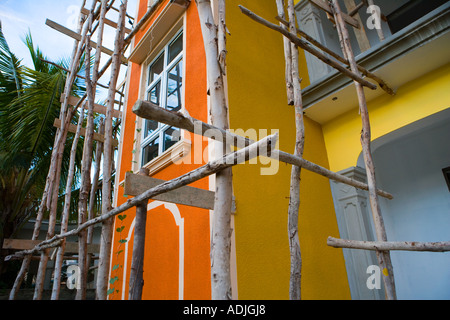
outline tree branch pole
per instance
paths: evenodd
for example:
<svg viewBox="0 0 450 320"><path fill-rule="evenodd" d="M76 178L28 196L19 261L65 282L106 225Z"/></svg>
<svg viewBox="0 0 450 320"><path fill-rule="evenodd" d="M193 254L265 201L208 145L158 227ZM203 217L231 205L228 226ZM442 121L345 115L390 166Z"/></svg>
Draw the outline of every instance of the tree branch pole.
<svg viewBox="0 0 450 320"><path fill-rule="evenodd" d="M144 258L147 215L147 210L148 200L137 205L136 210L135 225L133 243L132 261L131 262L129 282L129 300L142 300L142 289L144 284L143 275ZM147 177L150 171L146 168L141 168L139 174Z"/></svg>
<svg viewBox="0 0 450 320"><path fill-rule="evenodd" d="M211 294L213 300L231 300L231 276L230 269L231 235L232 179L232 172L231 167L217 173L215 177L215 200L212 226L211 243ZM211 123L216 126L223 129L228 129L228 109L225 95L223 73L221 69L219 61L218 43L218 29L214 22L210 0L196 0L205 49L206 57L207 74L210 96L210 115ZM218 143L215 147L216 152L223 154L227 154L230 150L230 146L224 143ZM225 10L224 5L221 10ZM224 40L220 41L224 44Z"/></svg>
<svg viewBox="0 0 450 320"><path fill-rule="evenodd" d="M32 237L32 240L37 240L38 236L39 236L41 224L44 212L46 206L48 209L48 205L47 199L52 198L49 195L51 191L53 183L53 176L55 172L50 168L46 178L46 182L40 205L39 207ZM17 275L12 289L9 296L9 300L14 300L16 297L28 268L31 261L31 256L26 256L23 261L20 269ZM78 19L78 25L77 32L79 33L86 19L86 18L80 11ZM59 132L57 129L57 134L54 142L52 156L52 162L55 161L54 157L56 154L58 143L57 137ZM78 45L78 42L75 41L72 54L72 59L75 59L75 57ZM67 83L70 80L67 77L65 91L68 88ZM84 7L86 0L83 0L81 7ZM63 115L61 111L60 117L63 119Z"/></svg>
<svg viewBox="0 0 450 320"><path fill-rule="evenodd" d="M290 193L288 212L288 234L290 253L290 276L289 295L291 300L301 300L301 270L302 262L300 245L298 231L298 223L300 204L300 193L301 167L293 165L291 170ZM305 131L303 115L303 108L299 73L298 48L294 43L291 43L291 51L292 79L294 98L294 106L296 133L296 140L295 144L294 155L300 158L303 158L305 139ZM296 31L296 20L293 0L288 0L289 29L291 33Z"/></svg>
<svg viewBox="0 0 450 320"><path fill-rule="evenodd" d="M111 193L112 157L112 112L114 108L115 92L119 72L121 64L121 57L124 46L125 20L127 5L127 0L124 0L119 7L119 15L114 46L114 52L112 58L110 85L107 100L107 109L105 121L105 132L104 149L103 172L102 195L102 213L105 214L111 210ZM110 260L113 228L114 220L110 219L103 222L102 226L99 259L99 265L97 277L96 299L101 300L106 300L108 283Z"/></svg>
<svg viewBox="0 0 450 320"><path fill-rule="evenodd" d="M69 164L69 170L66 185L64 202L61 225L61 229L60 233L64 233L67 232L69 218L71 197L72 186L74 177L75 169L75 164L76 152L84 118L84 109L82 109L80 114L79 121L77 126L77 130L74 137L71 149ZM55 261L55 265L51 300L58 300L60 291L61 275L62 265L64 256L65 246L65 241L63 241L58 249L57 255Z"/></svg>
<svg viewBox="0 0 450 320"><path fill-rule="evenodd" d="M333 60L330 59L323 54L317 50L311 47L308 43L301 39L297 37L296 33L292 33L286 30L282 27L272 23L262 18L246 8L240 5L239 6L241 12L253 20L273 30L278 31L299 47L315 56L322 61L332 67L336 69L345 75L356 81L364 86L374 90L378 87L377 86L365 80L359 75L349 70Z"/></svg>
<svg viewBox="0 0 450 320"><path fill-rule="evenodd" d="M341 248L358 249L378 251L389 251L394 250L409 251L432 252L446 252L450 251L450 241L446 242L395 242L373 241L366 241L348 240L340 239L332 237L328 237L327 241L327 245L336 248Z"/></svg>
<svg viewBox="0 0 450 320"><path fill-rule="evenodd" d="M291 43L288 38L284 37L283 38L284 51L285 59L285 77L287 96L287 105L294 105L294 97L292 79L292 74ZM286 21L284 0L276 0L278 14L283 20L286 24L280 24L281 27L287 30L290 24Z"/></svg>
<svg viewBox="0 0 450 320"><path fill-rule="evenodd" d="M45 249L59 246L62 239L79 234L83 230L91 226L105 221L137 205L158 195L190 184L194 182L236 165L241 164L259 155L268 156L274 149L278 140L278 134L274 134L266 137L244 148L226 155L219 159L210 161L205 165L174 179L165 182L155 187L150 189L135 197L128 200L123 204L81 225L74 229L63 234L56 235L51 239L43 241L30 250L26 250L20 251L6 257L5 261L22 258L27 255L30 255Z"/></svg>
<svg viewBox="0 0 450 320"><path fill-rule="evenodd" d="M239 148L246 146L254 142L253 140L237 135L228 131L200 121L186 114L179 112L170 111L162 108L146 100L138 100L133 107L133 112L140 117L150 120L154 120L160 122L186 130L192 133L204 135L210 130L216 133L212 135L208 134L211 139L222 141L226 141L230 144ZM368 191L368 185L362 182L344 176L304 159L285 152L280 150L274 150L271 154L271 158L290 164L300 166L305 169L323 176L329 179L349 185L364 190ZM394 199L390 193L377 189L377 194L388 199Z"/></svg>
<svg viewBox="0 0 450 320"><path fill-rule="evenodd" d="M92 72L92 80L91 77L91 69L90 65L91 59L91 34L87 34L85 43L86 61L85 72L87 101L88 105L86 133L83 150L81 183L78 210L79 208L78 221L80 225L87 221L88 213L88 203L91 186L91 171L93 155L93 138L95 126L94 119L94 109L96 90L96 83L98 79L98 71L101 55L101 48L103 41L103 37L104 21L107 9L107 0L101 0L100 5L100 13L98 23L97 47ZM78 265L80 269L80 276L78 280L79 285L79 289L77 289L76 300L85 300L86 296L88 267L87 262L87 234L86 230L78 235L79 252L78 253L79 260ZM91 16L88 22L88 29L91 30L93 26L93 17Z"/></svg>
<svg viewBox="0 0 450 320"><path fill-rule="evenodd" d="M342 57L338 54L331 50L300 29L296 28L296 32L313 45L330 55L334 58L340 62L350 66L350 64L348 60ZM369 71L365 68L360 65L357 65L358 69L362 75L372 79L377 82L380 87L388 94L394 96L395 92L385 81L372 72ZM276 19L283 25L288 25L288 23L282 16L277 16Z"/></svg>
<svg viewBox="0 0 450 320"><path fill-rule="evenodd" d="M387 237L376 191L376 186L375 171L371 151L371 132L369 116L364 90L362 86L359 82L355 81L355 85L357 93L362 123L361 141L364 159L367 172L367 177L369 189L369 199L377 237L378 241L387 241ZM343 19L339 5L337 0L330 0L329 3L336 21L337 32L342 36L344 46L343 50L346 54L350 63L351 70L355 73L359 73L351 46L348 32ZM377 251L377 256L381 269L388 271L383 273L383 281L385 286L387 299L392 300L396 299L395 284L392 264L389 251Z"/></svg>

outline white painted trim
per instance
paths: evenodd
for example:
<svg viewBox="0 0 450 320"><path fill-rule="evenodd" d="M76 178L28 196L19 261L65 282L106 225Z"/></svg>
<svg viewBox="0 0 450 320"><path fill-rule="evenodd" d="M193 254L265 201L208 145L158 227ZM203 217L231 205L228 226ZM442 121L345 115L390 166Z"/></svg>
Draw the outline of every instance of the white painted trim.
<svg viewBox="0 0 450 320"><path fill-rule="evenodd" d="M153 201L148 204L147 209L149 211L158 207L163 206L172 213L176 224L179 228L179 261L178 272L179 276L178 293L178 299L183 301L184 297L184 232L184 218L181 217L181 214L176 204L169 203L160 201ZM123 272L124 278L127 276L128 254L129 243L133 233L135 226L135 218L134 218L130 227L127 238L127 242L125 243ZM122 300L125 300L125 293L126 285L127 281L122 281Z"/></svg>

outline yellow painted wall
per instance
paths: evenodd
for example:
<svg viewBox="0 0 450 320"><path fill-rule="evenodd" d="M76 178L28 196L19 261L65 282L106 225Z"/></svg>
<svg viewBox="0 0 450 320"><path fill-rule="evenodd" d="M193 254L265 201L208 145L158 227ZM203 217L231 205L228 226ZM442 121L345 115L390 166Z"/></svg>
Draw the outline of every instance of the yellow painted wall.
<svg viewBox="0 0 450 320"><path fill-rule="evenodd" d="M228 95L230 110L230 124L232 129L269 129L279 129L280 149L292 153L295 141L295 129L293 108L286 105L286 91L284 79L284 58L282 37L277 33L254 22L240 12L236 5L240 4L275 23L276 8L275 1L247 0L227 0L227 24L232 36L228 36L227 48L229 53L227 59ZM287 231L287 215L291 166L280 162L278 174L274 175L262 176L259 169L265 165L250 164L233 167L234 184L234 194L236 198L237 212L235 216L235 225L238 295L238 299L289 299L289 271L290 267ZM338 229L328 180L322 177L302 170L301 204L299 222L301 247L303 260L302 283L302 299L349 299L350 297L342 250L329 248L325 243L328 236L338 236ZM328 162L321 126L310 119L306 119L306 133L305 158L328 168ZM304 56L301 54L302 69L305 65Z"/></svg>
<svg viewBox="0 0 450 320"><path fill-rule="evenodd" d="M384 95L368 103L372 132L372 141L380 137L409 124L450 107L450 63L445 66L427 74L400 87L395 97ZM346 113L324 125L323 129L330 167L334 171L339 171L356 165L357 159L361 152L360 136L361 126L361 120L356 107L356 109Z"/></svg>

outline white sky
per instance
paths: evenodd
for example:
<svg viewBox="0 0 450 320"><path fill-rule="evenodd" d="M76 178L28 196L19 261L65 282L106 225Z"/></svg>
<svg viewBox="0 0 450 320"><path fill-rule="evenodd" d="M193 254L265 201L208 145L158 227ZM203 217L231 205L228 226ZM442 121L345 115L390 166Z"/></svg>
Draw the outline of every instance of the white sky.
<svg viewBox="0 0 450 320"><path fill-rule="evenodd" d="M51 28L45 24L46 19L52 20L76 32L77 18L82 0L0 0L0 20L2 24L3 32L12 52L20 59L23 59L23 64L31 67L31 61L28 50L24 44L23 40L30 29L35 46L38 46L44 54L52 61L57 61L63 57L69 58L72 52L74 41L73 39ZM106 24L103 43L105 47L113 49L115 30ZM128 7L127 11L129 15L135 16L136 12L136 7L138 0L128 0ZM117 21L117 11L109 10L107 17L113 21ZM106 85L109 81L109 73L105 73L100 82ZM89 10L92 4L91 0L87 0L85 7ZM114 7L118 8L122 0L115 0ZM108 57L103 55L101 65L105 62ZM91 40L96 41L96 34ZM122 74L126 69L122 66ZM128 23L126 27L131 27Z"/></svg>

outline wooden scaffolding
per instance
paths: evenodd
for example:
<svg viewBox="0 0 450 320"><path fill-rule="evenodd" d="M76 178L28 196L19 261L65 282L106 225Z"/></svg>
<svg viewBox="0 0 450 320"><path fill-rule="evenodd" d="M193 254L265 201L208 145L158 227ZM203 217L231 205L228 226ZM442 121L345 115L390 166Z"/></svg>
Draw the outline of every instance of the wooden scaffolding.
<svg viewBox="0 0 450 320"><path fill-rule="evenodd" d="M211 255L212 260L211 283L213 299L231 299L230 255L231 237L230 221L233 202L231 167L258 156L263 155L292 165L290 199L288 217L288 233L291 258L290 299L301 299L301 255L298 234L298 215L300 204L300 174L303 169L368 192L378 241L366 242L329 238L327 244L334 247L376 250L379 265L383 271L383 278L387 299L396 299L393 268L390 259L390 250L450 251L450 242L428 243L388 242L377 197L393 198L391 194L377 188L370 146L371 139L369 116L363 87L375 90L378 86L388 94L395 94L388 84L372 72L357 64L349 40L348 24L358 32L358 21L354 17L360 7L373 4L372 0L363 1L358 5L353 4L348 13L342 11L337 0L309 0L324 11L334 23L340 40L343 56L332 52L297 27L293 0L276 0L278 25L271 23L240 5L242 13L260 24L280 33L283 37L286 62L287 103L295 108L296 142L293 154L275 149L277 135L269 136L256 142L230 132L228 125L228 107L225 101L224 77L226 70L226 29L225 0L218 0L218 16L215 20L210 0L196 0L205 45L212 123L205 123L193 118L186 113L168 111L146 100L138 100L132 110L139 117L160 122L203 136L212 129L216 134L207 136L220 142L224 156L210 161L205 165L170 181L155 181L144 168L139 174L127 173L125 180L125 193L135 196L125 203L113 208L110 196L113 165L112 152L119 142L114 140L112 119L121 117L121 102L116 109L116 93L123 97L123 92L116 89L121 64L127 63L124 53L133 38L162 1L155 1L145 14L130 30L125 27L127 0L122 0L119 9L113 7L114 0L94 0L89 11L82 6L77 32L72 31L48 19L47 25L75 39L72 60L61 105L61 115L55 122L58 132L54 145L50 170L33 234L34 247L11 254L7 259L22 259L22 265L9 299L15 298L33 254L40 253L40 264L34 299L41 299L44 271L52 248L57 248L55 274L52 299L58 299L60 270L65 248L69 247L65 240L68 236L78 236L78 259L81 275L85 275L92 257L87 246L92 239L92 226L101 223L102 227L96 294L96 299L106 299L109 272L112 225L114 217L133 207L137 208L130 280L129 299L138 300L142 297L142 280L147 200L158 198L214 210ZM361 142L367 173L367 183L360 182L324 168L303 158L303 149L305 138L298 54L299 48L312 54L354 81L362 122ZM75 133L74 147L80 134L85 137L78 227L67 231L68 207L73 176L69 174L61 232L55 235L56 209L55 205L60 177L61 152L68 132ZM93 154L97 157L103 154L102 213L95 217L91 215L89 198L97 188L98 170L94 182L90 181L90 166ZM86 94L81 98L72 97L71 90L83 52L86 60ZM102 85L97 82L109 67L111 71L106 107L95 103L95 88ZM200 190L186 185L210 175L215 175L216 192ZM108 49L102 46L103 29L106 24L117 29L114 48ZM45 241L36 242L45 209L50 212L50 225ZM94 132L93 113L104 113L105 119L98 132ZM82 278L77 294L77 299L86 299L86 280ZM119 11L117 23L107 19L105 14L111 9ZM100 70L99 65L101 52L112 55ZM89 66L91 48L96 49L93 67ZM77 125L70 124L76 111L81 114ZM176 4L188 6L190 1L176 0ZM94 153L92 140L100 141ZM96 30L98 35L95 43L91 40ZM84 117L88 118L86 128L82 126ZM190 197L180 197L180 193L189 193ZM241 149L234 152L230 151L233 146ZM380 40L385 37L379 32Z"/></svg>

